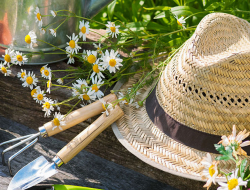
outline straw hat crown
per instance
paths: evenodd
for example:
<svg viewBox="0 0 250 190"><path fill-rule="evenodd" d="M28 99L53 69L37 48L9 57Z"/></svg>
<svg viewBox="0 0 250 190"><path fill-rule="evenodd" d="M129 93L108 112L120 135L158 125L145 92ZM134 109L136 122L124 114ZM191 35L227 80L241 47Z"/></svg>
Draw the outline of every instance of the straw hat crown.
<svg viewBox="0 0 250 190"><path fill-rule="evenodd" d="M156 92L159 103L164 110L168 114L177 121L187 126L200 131L216 135L221 135L230 134L233 125L236 125L238 130L245 129L250 130L250 72L250 24L246 21L235 16L221 13L216 13L208 15L201 21L192 37L188 40L180 51L167 66L158 84Z"/></svg>

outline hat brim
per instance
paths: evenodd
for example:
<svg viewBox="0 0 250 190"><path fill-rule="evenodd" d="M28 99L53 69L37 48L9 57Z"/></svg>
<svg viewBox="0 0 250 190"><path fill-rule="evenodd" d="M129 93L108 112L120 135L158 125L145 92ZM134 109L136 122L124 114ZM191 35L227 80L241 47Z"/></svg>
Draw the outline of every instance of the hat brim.
<svg viewBox="0 0 250 190"><path fill-rule="evenodd" d="M150 119L145 106L137 108L131 105L120 105L124 112L124 115L117 122L112 124L112 129L120 143L129 151L141 160L154 167L169 173L186 178L201 181L207 181L201 177L202 166L201 161L206 156L206 152L191 148L176 141L171 138L161 131ZM145 87L140 89L140 93L135 100L142 100L145 98L155 85L154 83L151 87ZM137 75L132 78L125 84L121 85L121 90L126 90L131 87L141 77ZM229 161L226 162L222 161L220 166L226 173L232 170L234 165ZM218 177L216 181L226 181L225 177ZM217 154L211 154L211 155L214 160Z"/></svg>

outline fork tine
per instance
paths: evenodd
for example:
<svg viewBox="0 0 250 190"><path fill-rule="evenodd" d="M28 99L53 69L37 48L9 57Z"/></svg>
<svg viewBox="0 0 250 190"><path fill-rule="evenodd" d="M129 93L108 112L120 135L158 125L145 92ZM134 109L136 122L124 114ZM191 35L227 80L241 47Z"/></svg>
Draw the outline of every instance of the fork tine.
<svg viewBox="0 0 250 190"><path fill-rule="evenodd" d="M11 140L10 140L0 143L0 146L10 143L20 140L22 140L34 135L35 134L32 134L28 135L15 138Z"/></svg>
<svg viewBox="0 0 250 190"><path fill-rule="evenodd" d="M31 147L32 146L38 141L39 137L35 137L37 138L35 139L20 150L10 157L9 156L8 162L8 166L10 175L13 176L12 170L11 167L11 161L20 154L24 151Z"/></svg>
<svg viewBox="0 0 250 190"><path fill-rule="evenodd" d="M10 147L7 148L3 150L1 154L2 154L2 164L5 165L6 165L5 161L4 154L9 151L27 142L28 141L29 141L39 136L40 134L40 132L36 134L34 134L30 136L24 140L20 141L20 142L15 144Z"/></svg>

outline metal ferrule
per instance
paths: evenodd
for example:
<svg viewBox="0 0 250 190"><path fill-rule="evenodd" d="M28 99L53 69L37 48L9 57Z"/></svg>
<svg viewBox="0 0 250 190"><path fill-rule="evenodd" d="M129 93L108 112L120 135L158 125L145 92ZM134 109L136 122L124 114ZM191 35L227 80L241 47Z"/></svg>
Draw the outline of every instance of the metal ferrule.
<svg viewBox="0 0 250 190"><path fill-rule="evenodd" d="M48 137L48 134L45 128L42 126L43 127L39 127L40 135L43 137Z"/></svg>
<svg viewBox="0 0 250 190"><path fill-rule="evenodd" d="M53 159L54 163L58 166L56 167L60 167L64 164L62 160L57 156L56 155Z"/></svg>

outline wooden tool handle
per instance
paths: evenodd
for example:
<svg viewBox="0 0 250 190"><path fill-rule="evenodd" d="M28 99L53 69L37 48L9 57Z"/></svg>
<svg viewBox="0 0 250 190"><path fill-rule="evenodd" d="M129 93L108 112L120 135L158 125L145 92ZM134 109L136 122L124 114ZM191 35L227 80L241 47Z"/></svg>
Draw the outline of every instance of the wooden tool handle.
<svg viewBox="0 0 250 190"><path fill-rule="evenodd" d="M104 113L96 120L89 126L72 140L63 148L57 153L57 156L64 162L62 163L66 163L68 162L75 156L84 148L96 137L104 130L123 115L124 115L124 113L121 108L117 105L113 110L109 112L109 116L108 116Z"/></svg>
<svg viewBox="0 0 250 190"><path fill-rule="evenodd" d="M52 136L65 130L79 123L99 114L104 111L104 109L101 102L99 100L95 102L81 108L70 113L65 117L64 122L65 120L65 125L61 126L62 130L57 127L53 129L55 126L53 122L53 120L45 124L44 124L43 128L44 127L46 131L48 136ZM116 100L117 98L115 94L110 94L102 98L106 102L110 102L110 103Z"/></svg>

